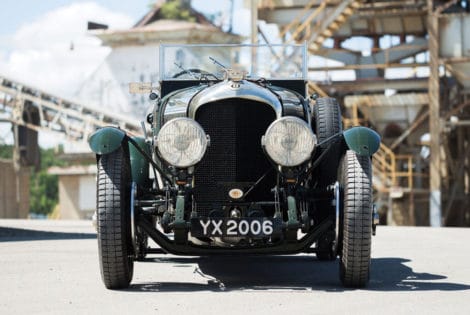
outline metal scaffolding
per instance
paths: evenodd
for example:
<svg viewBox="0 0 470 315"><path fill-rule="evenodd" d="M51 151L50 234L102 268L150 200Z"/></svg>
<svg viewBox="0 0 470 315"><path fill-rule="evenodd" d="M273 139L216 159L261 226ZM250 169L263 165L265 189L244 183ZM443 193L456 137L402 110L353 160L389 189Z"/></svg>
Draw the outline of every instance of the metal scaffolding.
<svg viewBox="0 0 470 315"><path fill-rule="evenodd" d="M0 76L0 115L3 122L12 123L15 146L14 159L15 168L18 169L22 166L37 166L39 162L37 143L37 131L51 131L64 134L67 139L74 141L86 141L89 134L102 126L118 126L132 134L141 134L141 129L137 122L124 116L99 110L74 101L68 100L7 78Z"/></svg>
<svg viewBox="0 0 470 315"><path fill-rule="evenodd" d="M313 57L310 63L308 84L310 92L337 97L343 105L344 124L348 126L361 124L371 126L383 135L383 143L373 162L375 167L374 177L377 204L387 210L385 216L389 224L402 224L470 226L470 34L470 1L410 0L246 0L246 6L252 9L252 42L267 39L256 23L258 19L278 25L280 35L285 42L307 42L309 51ZM31 132L49 130L63 133L70 139L82 141L98 127L109 125L119 126L134 134L140 133L140 128L136 121L55 96L4 77L0 77L0 119L12 123L16 142L21 143L20 138L37 143L37 134L25 134L25 128ZM16 158L17 164L35 164L33 145L17 145ZM351 42L360 47L355 50Z"/></svg>
<svg viewBox="0 0 470 315"><path fill-rule="evenodd" d="M75 101L65 99L10 79L0 76L0 112L4 117L3 119L17 125L24 126L36 131L42 130L60 132L64 134L70 139L75 141L86 139L88 135L99 127L110 125L118 126L132 133L137 134L141 133L139 124L135 121L125 116L100 110L96 108L85 105ZM28 118L34 113L39 117L35 119Z"/></svg>
<svg viewBox="0 0 470 315"><path fill-rule="evenodd" d="M346 126L361 124L368 125L379 131L383 137L383 144L374 158L375 172L374 176L378 204L387 207L387 218L391 224L450 225L470 226L470 167L469 163L470 133L469 123L470 69L470 5L469 1L407 0L366 0L362 1L314 0L264 0L259 3L258 18L278 25L280 34L286 42L307 42L311 53L317 57L317 63L310 67L310 89L322 95L330 95L339 99L343 105L344 122ZM351 42L370 43L368 47L351 48ZM404 72L411 74L405 77L395 75ZM348 80L341 80L342 76L354 77ZM318 57L324 58L322 63L318 65Z"/></svg>

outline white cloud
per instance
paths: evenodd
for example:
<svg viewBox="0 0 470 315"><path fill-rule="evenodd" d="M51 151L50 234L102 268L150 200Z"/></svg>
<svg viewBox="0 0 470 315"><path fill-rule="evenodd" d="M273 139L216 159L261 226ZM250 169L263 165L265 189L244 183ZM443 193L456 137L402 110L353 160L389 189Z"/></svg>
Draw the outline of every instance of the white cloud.
<svg viewBox="0 0 470 315"><path fill-rule="evenodd" d="M87 34L87 20L107 24L112 28L125 28L131 26L133 21L129 16L111 11L93 2L80 2L58 8L43 15L27 24L22 25L12 37L10 42L12 46L8 52L0 52L0 60L3 65L0 72L24 83L29 84L64 97L69 97L73 95L82 83L98 66L109 52L109 48L101 46L100 41L96 38Z"/></svg>
<svg viewBox="0 0 470 315"><path fill-rule="evenodd" d="M31 85L62 97L72 97L84 81L98 66L104 59L109 52L109 48L101 46L100 40L87 34L87 21L93 21L109 25L112 28L129 28L133 22L132 18L126 15L109 10L93 2L79 2L55 9L20 27L14 34L1 37L0 54L0 73L25 84ZM40 145L44 147L51 147L63 141L63 137L54 134L42 132L39 138ZM6 136L5 141L12 143L9 125L1 124L0 129L0 136Z"/></svg>
<svg viewBox="0 0 470 315"><path fill-rule="evenodd" d="M239 34L243 36L250 36L251 32L251 14L249 9L242 8L242 9L235 10L233 20L234 18L234 30L233 28L234 33ZM238 21L244 21L244 23L238 23Z"/></svg>

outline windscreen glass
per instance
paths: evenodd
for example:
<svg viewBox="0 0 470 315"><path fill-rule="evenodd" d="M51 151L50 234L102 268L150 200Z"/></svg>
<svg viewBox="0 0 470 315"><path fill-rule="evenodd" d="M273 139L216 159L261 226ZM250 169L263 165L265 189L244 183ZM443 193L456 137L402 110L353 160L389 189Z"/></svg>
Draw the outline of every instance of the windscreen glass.
<svg viewBox="0 0 470 315"><path fill-rule="evenodd" d="M247 73L245 77L254 79L261 78L268 80L276 79L281 80L306 80L306 47L302 45L160 45L160 79L165 80L223 80L228 69Z"/></svg>

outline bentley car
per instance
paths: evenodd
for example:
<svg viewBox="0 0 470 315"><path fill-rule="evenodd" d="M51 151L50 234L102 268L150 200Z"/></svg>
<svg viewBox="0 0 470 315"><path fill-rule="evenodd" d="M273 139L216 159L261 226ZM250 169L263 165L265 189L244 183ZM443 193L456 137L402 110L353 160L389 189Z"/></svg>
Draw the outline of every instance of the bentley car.
<svg viewBox="0 0 470 315"><path fill-rule="evenodd" d="M334 98L307 94L307 58L306 45L161 45L159 49L160 84L155 89L151 84L135 83L130 85L131 91L149 93L150 105L154 107L142 124L144 136L132 135L117 127L105 127L94 132L89 139L90 147L97 157L97 208L96 219L101 276L106 287L112 289L127 288L132 280L134 261L143 260L147 254L163 253L197 256L224 255L284 255L300 253L314 253L319 260L335 260L339 255L340 281L347 287L364 287L369 279L371 236L375 231L374 209L372 195L371 157L380 146L380 137L374 130L359 126L343 131L340 106ZM158 246L151 246L150 237Z"/></svg>

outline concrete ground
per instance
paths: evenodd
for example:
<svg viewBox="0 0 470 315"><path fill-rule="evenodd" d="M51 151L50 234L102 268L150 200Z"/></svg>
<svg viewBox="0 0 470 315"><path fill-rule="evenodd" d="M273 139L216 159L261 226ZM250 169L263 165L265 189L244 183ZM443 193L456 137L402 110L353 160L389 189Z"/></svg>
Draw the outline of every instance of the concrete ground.
<svg viewBox="0 0 470 315"><path fill-rule="evenodd" d="M95 235L90 221L52 221L0 220L0 314L39 314L43 313L64 314L156 314L342 314L470 314L470 229L445 228L380 227L373 241L373 253L370 285L364 289L343 289L338 278L338 262L319 262L311 255L268 257L210 258L153 255L147 261L135 263L134 279L130 288L122 291L111 291L104 288L100 278Z"/></svg>

